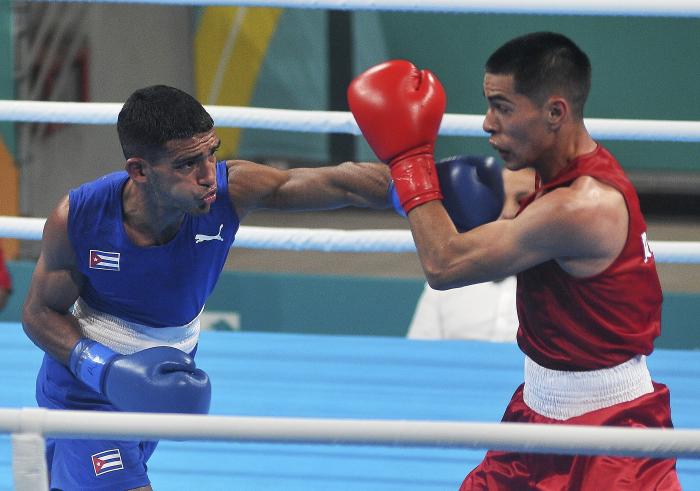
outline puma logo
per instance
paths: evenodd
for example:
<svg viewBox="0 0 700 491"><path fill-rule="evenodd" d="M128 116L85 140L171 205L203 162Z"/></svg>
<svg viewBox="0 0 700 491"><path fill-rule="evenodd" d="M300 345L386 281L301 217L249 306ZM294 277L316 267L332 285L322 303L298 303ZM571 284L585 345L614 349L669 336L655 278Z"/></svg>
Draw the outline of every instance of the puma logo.
<svg viewBox="0 0 700 491"><path fill-rule="evenodd" d="M223 241L223 239L221 236L221 232L223 228L223 224L221 224L219 230L218 234L214 236L202 234L196 234L195 237L195 243L197 244L202 242L214 240Z"/></svg>

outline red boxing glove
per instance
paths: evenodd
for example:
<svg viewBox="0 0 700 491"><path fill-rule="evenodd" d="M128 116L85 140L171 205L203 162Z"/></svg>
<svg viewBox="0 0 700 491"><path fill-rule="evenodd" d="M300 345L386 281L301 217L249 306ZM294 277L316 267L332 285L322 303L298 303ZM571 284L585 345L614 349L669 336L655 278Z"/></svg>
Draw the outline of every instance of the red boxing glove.
<svg viewBox="0 0 700 491"><path fill-rule="evenodd" d="M357 123L369 145L380 159L389 164L392 176L400 202L406 212L425 202L443 199L434 163L434 145L446 104L445 93L439 80L428 70L419 70L410 62L403 60L392 60L371 68L361 74L352 81L348 89L348 103Z"/></svg>

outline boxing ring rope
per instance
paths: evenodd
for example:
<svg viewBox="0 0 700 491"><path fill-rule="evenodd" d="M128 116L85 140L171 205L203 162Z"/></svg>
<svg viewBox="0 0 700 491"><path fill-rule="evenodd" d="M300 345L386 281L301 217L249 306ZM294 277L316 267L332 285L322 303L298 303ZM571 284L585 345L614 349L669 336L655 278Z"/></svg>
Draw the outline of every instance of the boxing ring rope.
<svg viewBox="0 0 700 491"><path fill-rule="evenodd" d="M361 135L351 113L339 111L313 111L207 105L206 109L212 116L217 126L256 129L321 133L345 133ZM122 103L90 103L0 100L0 121L21 122L111 125L116 123ZM700 121L647 120L623 119L585 118L585 123L594 138L605 140L645 140L679 142L700 142ZM445 114L440 129L440 136L487 136L482 127L483 115Z"/></svg>
<svg viewBox="0 0 700 491"><path fill-rule="evenodd" d="M613 3L606 0L571 0L565 3L554 0L391 0L101 0L50 0L56 2L152 4L199 6L242 6L346 10L377 10L431 12L524 14L579 15L588 15L658 17L700 17L700 6L696 0L672 0L661 2L657 0L619 0ZM29 0L39 2L46 0Z"/></svg>
<svg viewBox="0 0 700 491"><path fill-rule="evenodd" d="M232 440L277 443L327 443L478 448L577 455L608 455L700 458L700 430L678 429L673 430L514 423L483 423L450 421L382 420L257 417L131 413L108 413L31 408L27 409L0 409L0 433L40 434L50 437L66 437L125 439L154 439L228 441Z"/></svg>
<svg viewBox="0 0 700 491"><path fill-rule="evenodd" d="M351 231L320 229L270 228L241 226L235 247L305 251L346 252L414 252L415 248L409 232L393 230ZM217 126L288 131L361 134L350 112L289 110L206 105ZM86 103L0 100L0 120L18 122L64 123L78 124L115 124L121 103ZM585 124L596 139L672 141L677 142L700 142L700 121L641 120L588 118ZM700 242L651 242L658 262L683 263L700 263ZM475 115L445 114L439 134L450 136L485 136L482 127L483 116ZM0 235L11 238L39 240L44 219L14 219L10 217L0 217Z"/></svg>
<svg viewBox="0 0 700 491"><path fill-rule="evenodd" d="M282 228L251 226L241 226L232 247L237 248L296 251L345 252L370 253L406 253L415 252L415 245L410 231L390 229L362 230L316 229L286 227ZM685 241L681 242L663 241L650 241L650 246L658 263L684 263L693 264L700 263L700 241ZM5 216L0 216L0 237L29 240L40 240L45 220L44 218L24 218Z"/></svg>

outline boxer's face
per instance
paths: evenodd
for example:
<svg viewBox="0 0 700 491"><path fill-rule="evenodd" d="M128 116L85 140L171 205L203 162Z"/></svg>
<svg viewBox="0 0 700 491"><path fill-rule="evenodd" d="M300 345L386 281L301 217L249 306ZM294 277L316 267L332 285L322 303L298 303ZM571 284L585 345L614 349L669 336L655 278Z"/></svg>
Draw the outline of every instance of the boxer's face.
<svg viewBox="0 0 700 491"><path fill-rule="evenodd" d="M483 129L490 134L489 142L499 153L507 168L511 170L515 170L537 165L547 158L547 153L554 143L554 136L549 125L547 110L526 96L515 91L513 76L485 73L483 85L484 94L488 103L488 109L483 124Z"/></svg>
<svg viewBox="0 0 700 491"><path fill-rule="evenodd" d="M165 152L150 167L149 183L152 194L159 205L192 214L203 214L209 211L212 203L216 200L216 160L215 153L220 145L220 141L213 129L208 132L197 134L190 138L171 140L165 144Z"/></svg>

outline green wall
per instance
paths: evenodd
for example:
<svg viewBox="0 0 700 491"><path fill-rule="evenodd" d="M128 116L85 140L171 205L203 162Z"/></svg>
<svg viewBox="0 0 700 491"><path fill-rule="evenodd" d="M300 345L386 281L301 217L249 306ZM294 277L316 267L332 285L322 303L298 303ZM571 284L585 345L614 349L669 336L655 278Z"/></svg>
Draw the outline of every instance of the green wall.
<svg viewBox="0 0 700 491"><path fill-rule="evenodd" d="M662 313L663 323L662 335L656 341L656 347L674 349L700 349L700 295L683 293L666 293L664 297L664 301Z"/></svg>
<svg viewBox="0 0 700 491"><path fill-rule="evenodd" d="M242 330L290 332L395 336L404 336L424 282L419 279L368 278L261 273L227 272L221 278L214 292L207 303L207 310L234 310L239 312Z"/></svg>
<svg viewBox="0 0 700 491"><path fill-rule="evenodd" d="M316 110L328 110L328 77L326 12L322 10L285 9L279 19L276 31L271 41L254 90L251 106L281 109ZM247 129L242 131L238 157L254 160L269 158L295 162L302 162L308 165L330 162L327 134L314 132L297 132Z"/></svg>
<svg viewBox="0 0 700 491"><path fill-rule="evenodd" d="M697 62L700 51L700 19L640 18L573 16L382 13L380 17L388 57L412 59L417 65L432 69L444 84L448 97L447 111L453 113L483 114L486 106L482 93L483 65L489 54L507 40L528 32L547 30L560 32L572 38L591 58L593 69L593 83L585 117L608 118L698 120L700 112L700 70ZM607 142L626 169L693 171L699 170L700 143L616 142ZM441 138L438 150L440 156L456 153L493 153L484 139ZM367 14L357 14L359 22Z"/></svg>
<svg viewBox="0 0 700 491"><path fill-rule="evenodd" d="M236 311L240 319L240 329L245 331L296 332L320 334L338 334L396 336L405 336L417 301L424 284L422 279L407 279L325 276L239 272L224 272L207 305L207 311ZM656 343L658 348L683 349L700 349L700 295L679 293L665 294L663 309L663 333ZM27 261L13 261L8 265L14 281L15 291L7 307L0 315L0 321L20 322L21 307L35 263Z"/></svg>
<svg viewBox="0 0 700 491"><path fill-rule="evenodd" d="M483 64L490 53L508 39L529 32L543 30L559 31L575 40L590 56L593 67L593 85L586 113L589 118L698 120L700 104L700 72L697 61L700 50L700 18L680 18L572 16L481 14L453 14L359 11L352 14L354 53L351 71L356 74L377 63L394 58L405 58L436 73L447 89L449 113L483 114L486 106L482 93ZM326 30L326 12L285 9L271 43L256 88L253 102L254 106L327 110L327 57L334 54L328 53L326 36L334 36ZM697 172L700 168L700 143L672 143L605 141L627 170ZM268 155L285 159L328 162L327 136L310 133L292 133L263 130L245 130L241 141L241 156L253 158ZM438 157L464 153L494 154L484 138L440 137L436 152ZM357 138L357 159L376 159L361 138Z"/></svg>

